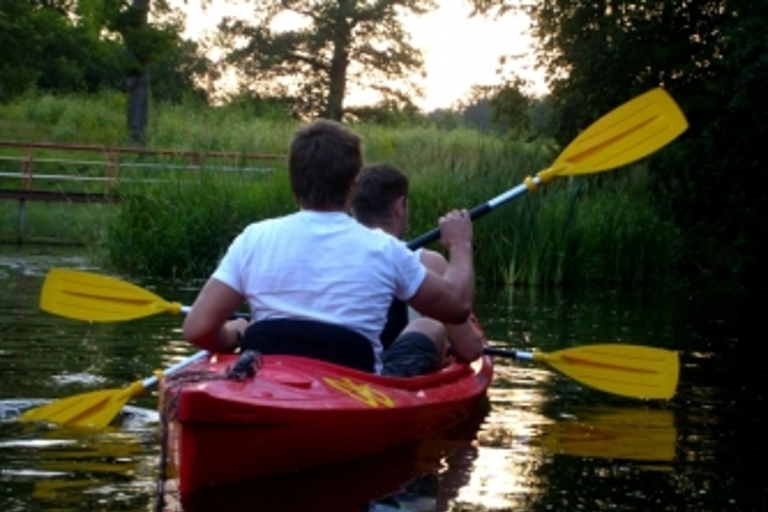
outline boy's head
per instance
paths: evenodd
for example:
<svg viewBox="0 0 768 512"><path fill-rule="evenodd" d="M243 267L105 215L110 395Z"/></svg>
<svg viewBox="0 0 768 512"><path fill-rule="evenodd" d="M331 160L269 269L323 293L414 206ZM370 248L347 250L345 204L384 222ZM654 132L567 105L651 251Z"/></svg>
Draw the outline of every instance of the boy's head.
<svg viewBox="0 0 768 512"><path fill-rule="evenodd" d="M407 214L407 200L409 192L409 181L407 176L400 170L394 166L382 163L368 166L362 171L355 184L352 200L352 208L358 221L367 226L385 227L395 235L401 238L405 233Z"/></svg>

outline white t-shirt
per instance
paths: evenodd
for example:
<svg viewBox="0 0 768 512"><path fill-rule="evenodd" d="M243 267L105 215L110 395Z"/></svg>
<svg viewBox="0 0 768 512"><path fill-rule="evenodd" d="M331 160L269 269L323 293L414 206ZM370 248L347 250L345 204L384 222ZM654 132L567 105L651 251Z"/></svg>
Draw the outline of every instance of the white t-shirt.
<svg viewBox="0 0 768 512"><path fill-rule="evenodd" d="M249 304L254 320L289 318L315 320L344 326L362 334L372 343L378 373L381 365L380 333L386 321L387 311L393 296L408 302L422 283L427 273L417 253L409 250L405 244L383 231L368 229L343 212L323 212L302 210L294 214L251 224L234 240L212 277L226 284L244 296Z"/></svg>

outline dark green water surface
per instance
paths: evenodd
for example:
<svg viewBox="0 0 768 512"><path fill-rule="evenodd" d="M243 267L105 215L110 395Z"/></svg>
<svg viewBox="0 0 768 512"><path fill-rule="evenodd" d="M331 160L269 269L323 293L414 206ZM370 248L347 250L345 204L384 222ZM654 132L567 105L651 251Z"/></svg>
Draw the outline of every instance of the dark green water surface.
<svg viewBox="0 0 768 512"><path fill-rule="evenodd" d="M759 294L720 284L681 285L673 289L638 289L478 290L477 311L489 338L504 347L553 351L572 346L609 342L647 345L679 351L682 365L678 394L668 402L647 402L608 395L581 386L543 366L524 365L497 358L487 414L444 436L365 460L286 477L267 479L210 493L181 504L170 488L158 484L160 456L156 397L150 393L135 400L108 430L96 432L16 422L18 412L42 401L100 389L119 388L170 365L195 351L181 339L179 318L163 315L122 323L92 324L55 317L38 309L39 292L48 268L58 266L102 272L72 250L0 246L0 509L4 511L191 511L195 510L310 511L466 511L759 511L768 509L765 487L768 452L766 440L765 368ZM134 281L168 300L190 303L199 283L172 284Z"/></svg>

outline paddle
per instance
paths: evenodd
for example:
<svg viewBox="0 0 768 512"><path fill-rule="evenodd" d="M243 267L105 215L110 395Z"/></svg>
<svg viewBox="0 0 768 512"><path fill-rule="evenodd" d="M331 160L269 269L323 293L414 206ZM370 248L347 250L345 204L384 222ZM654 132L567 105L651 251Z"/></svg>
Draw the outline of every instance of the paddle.
<svg viewBox="0 0 768 512"><path fill-rule="evenodd" d="M42 288L39 306L42 310L68 318L93 322L112 322L132 320L161 313L186 314L191 308L176 302L169 302L146 289L116 278L84 271L61 268L51 268L48 273ZM244 317L249 318L249 314L236 314Z"/></svg>
<svg viewBox="0 0 768 512"><path fill-rule="evenodd" d="M158 383L158 376L153 376L141 381L137 381L125 388L102 390L86 393L58 400L42 406L25 411L18 419L23 422L34 421L43 421L71 426L99 428L106 427L115 417L130 399L140 395L147 389L154 386ZM200 351L172 366L163 372L165 376L170 375L206 357L208 352Z"/></svg>
<svg viewBox="0 0 768 512"><path fill-rule="evenodd" d="M550 353L509 350L492 347L486 347L484 352L489 355L507 357L522 361L529 361L546 364L557 371L579 383L608 393L635 398L654 399L669 399L675 394L679 376L679 358L676 352L657 348L634 345L614 344L599 344L597 345L573 347Z"/></svg>
<svg viewBox="0 0 768 512"><path fill-rule="evenodd" d="M486 348L486 354L547 364L562 373L590 387L621 395L648 398L669 398L674 392L678 379L677 357L674 352L648 347L618 344L570 348L550 354L538 352L512 351L490 347ZM116 278L82 271L59 268L50 269L44 283L41 298L41 308L55 314L86 321L114 321L129 320L162 312L177 314L189 312L190 307L175 303L171 303L149 291Z"/></svg>
<svg viewBox="0 0 768 512"><path fill-rule="evenodd" d="M678 380L679 366L677 354L667 350L633 345L605 344L569 348L552 353L532 352L486 347L484 352L488 355L545 364L583 385L614 394L636 398L667 399L673 396ZM82 271L54 268L47 274L41 297L41 307L52 313L81 320L102 322L128 320L161 312L176 314L189 312L190 307L168 302L148 290L112 277ZM101 390L62 399L27 411L21 415L20 421L44 421L74 426L103 427L109 424L127 402L158 382L158 378L154 376L121 389ZM207 352L201 351L166 370L164 374L169 375L205 357Z"/></svg>
<svg viewBox="0 0 768 512"><path fill-rule="evenodd" d="M671 142L687 128L687 121L674 100L662 88L657 88L634 98L606 114L582 132L571 142L550 167L539 172L536 176L526 178L523 183L470 210L471 219L479 218L501 205L527 192L534 192L539 185L547 183L555 177L597 173L626 165L649 155ZM439 238L439 229L435 229L408 243L409 248L417 249Z"/></svg>
<svg viewBox="0 0 768 512"><path fill-rule="evenodd" d="M546 364L583 385L614 394L636 398L653 399L667 399L673 396L677 385L679 368L677 354L671 351L648 347L631 345L606 344L568 348L550 354L486 347L485 353L492 356L509 358ZM158 383L158 376L153 376L142 381L137 381L125 388L94 391L58 400L42 406L25 411L18 419L23 422L39 421L79 427L103 428L110 424L127 402ZM168 376L208 356L207 351L200 351L164 371L163 375Z"/></svg>

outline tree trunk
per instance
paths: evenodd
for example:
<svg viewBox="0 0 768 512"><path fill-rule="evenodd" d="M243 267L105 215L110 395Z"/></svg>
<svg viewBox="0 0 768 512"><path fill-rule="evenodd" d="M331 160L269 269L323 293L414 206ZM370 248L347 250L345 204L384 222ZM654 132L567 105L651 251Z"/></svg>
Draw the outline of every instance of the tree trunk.
<svg viewBox="0 0 768 512"><path fill-rule="evenodd" d="M341 120L343 113L343 100L345 95L346 73L348 63L347 48L340 45L336 44L331 65L329 92L325 116L329 119L337 121Z"/></svg>
<svg viewBox="0 0 768 512"><path fill-rule="evenodd" d="M355 1L343 0L339 2L339 11L335 20L332 39L333 43L333 51L329 79L329 92L324 117L340 122L343 114L343 104L346 88L346 75L349 62L349 50L351 42L351 32L353 28L348 19L349 15L355 11Z"/></svg>
<svg viewBox="0 0 768 512"><path fill-rule="evenodd" d="M148 120L149 79L147 58L135 49L136 35L126 37L128 54L131 61L126 80L126 85L128 94L127 109L127 126L130 139L134 144L142 146L146 144L146 131ZM147 25L150 0L133 0L130 8L135 14L131 17L134 25L128 29L140 33Z"/></svg>
<svg viewBox="0 0 768 512"><path fill-rule="evenodd" d="M132 143L140 146L144 146L146 142L146 131L148 120L149 74L145 69L143 72L130 75L127 77L126 82L128 92L127 111L127 118L128 132Z"/></svg>

